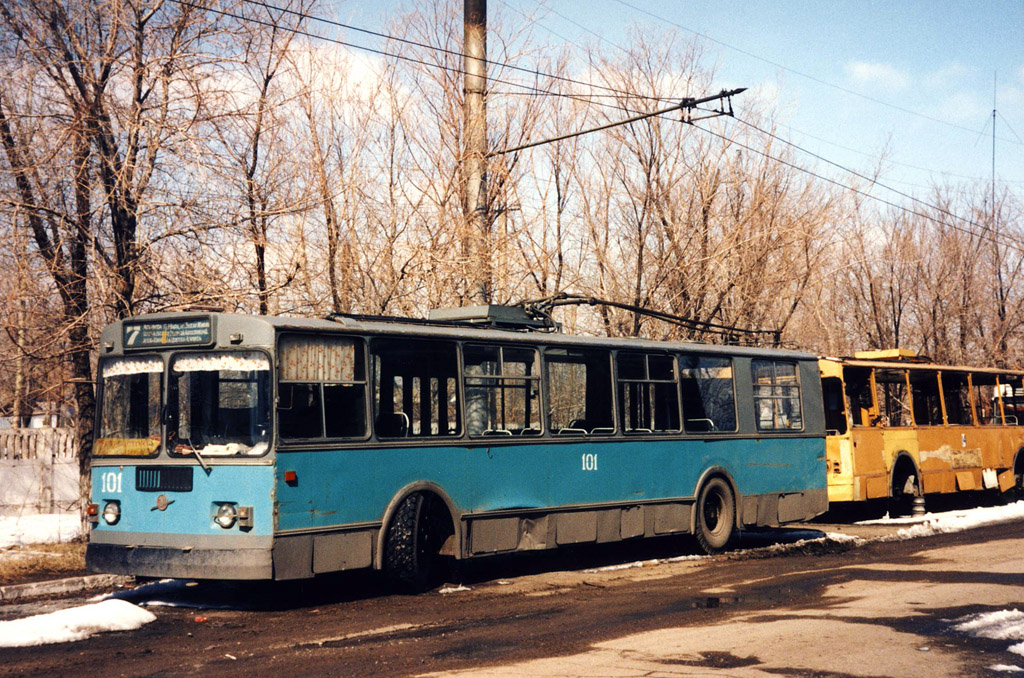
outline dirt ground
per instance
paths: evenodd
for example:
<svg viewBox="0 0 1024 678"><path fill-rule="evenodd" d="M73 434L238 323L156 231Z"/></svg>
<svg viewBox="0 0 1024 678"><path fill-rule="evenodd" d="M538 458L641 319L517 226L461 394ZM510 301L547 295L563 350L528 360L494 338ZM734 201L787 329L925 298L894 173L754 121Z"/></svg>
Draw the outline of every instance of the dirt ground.
<svg viewBox="0 0 1024 678"><path fill-rule="evenodd" d="M862 544L833 540L828 546L739 552L690 560L680 542L670 540L612 548L573 549L521 558L494 559L469 569L462 585L417 596L393 595L373 576L362 572L293 586L200 584L151 609L158 620L134 632L102 634L80 643L0 651L0 674L7 676L89 675L98 678L127 675L169 678L198 675L445 676L500 678L507 676L653 676L848 678L971 676L994 675L988 667L1016 662L1006 642L973 639L951 631L951 620L970 613L1024 607L1024 566L1020 524L1006 524L920 539ZM830 526L823 531L876 531L880 528ZM127 599L142 605L148 600L145 587ZM790 542L811 530L788 532ZM747 535L769 541L781 535Z"/></svg>
<svg viewBox="0 0 1024 678"><path fill-rule="evenodd" d="M89 574L85 568L85 556L86 542L81 541L69 543L18 545L0 549L0 586L26 583L71 577Z"/></svg>

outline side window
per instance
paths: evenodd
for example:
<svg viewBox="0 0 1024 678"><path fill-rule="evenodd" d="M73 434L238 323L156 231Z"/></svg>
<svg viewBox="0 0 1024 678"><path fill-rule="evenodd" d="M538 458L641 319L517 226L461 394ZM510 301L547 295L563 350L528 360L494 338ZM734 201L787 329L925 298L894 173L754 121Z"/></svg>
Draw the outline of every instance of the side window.
<svg viewBox="0 0 1024 678"><path fill-rule="evenodd" d="M365 399L366 379L363 347L360 341L342 337L319 337L299 335L285 335L279 341L278 390L278 422L281 439L344 438L366 437L367 431Z"/></svg>
<svg viewBox="0 0 1024 678"><path fill-rule="evenodd" d="M876 397L883 424L889 426L911 426L912 422L905 370L879 369L875 372L876 388Z"/></svg>
<svg viewBox="0 0 1024 678"><path fill-rule="evenodd" d="M703 432L731 432L736 430L736 419L732 361L727 358L690 356L680 356L680 385L682 393L682 405L685 431L694 433Z"/></svg>
<svg viewBox="0 0 1024 678"><path fill-rule="evenodd" d="M539 363L535 349L479 345L465 345L463 351L467 430L470 436L521 436L541 435L539 403Z"/></svg>
<svg viewBox="0 0 1024 678"><path fill-rule="evenodd" d="M875 408L871 386L871 368L850 366L844 366L843 373L846 396L851 408L851 418L854 427L873 426L879 424L879 417Z"/></svg>
<svg viewBox="0 0 1024 678"><path fill-rule="evenodd" d="M914 414L914 423L918 425L934 426L943 424L938 375L936 371L911 370L910 375L912 394L912 402Z"/></svg>
<svg viewBox="0 0 1024 678"><path fill-rule="evenodd" d="M383 438L420 437L452 437L461 435L460 407L457 383L458 375L457 346L454 342L401 338L383 338L374 340L371 344L374 380L374 430L377 436Z"/></svg>
<svg viewBox="0 0 1024 678"><path fill-rule="evenodd" d="M796 363L770 360L753 360L751 366L755 415L758 429L763 431L782 430L801 430L803 426L800 389Z"/></svg>
<svg viewBox="0 0 1024 678"><path fill-rule="evenodd" d="M972 412L970 400L970 393L968 375L964 373L956 373L944 372L941 374L943 393L943 400L945 405L947 420L950 425L973 425Z"/></svg>
<svg viewBox="0 0 1024 678"><path fill-rule="evenodd" d="M621 353L617 356L620 421L623 431L627 433L677 432L680 428L678 388L674 360L671 356L633 353Z"/></svg>
<svg viewBox="0 0 1024 678"><path fill-rule="evenodd" d="M826 429L828 435L841 435L846 433L848 423L844 405L842 380L837 377L826 377L821 379Z"/></svg>
<svg viewBox="0 0 1024 678"><path fill-rule="evenodd" d="M612 410L611 356L606 350L549 349L545 353L546 370L548 382L548 426L555 435L611 435L615 431Z"/></svg>
<svg viewBox="0 0 1024 678"><path fill-rule="evenodd" d="M1024 390L1020 379L1003 374L1000 378L1000 393L1003 404L1004 419L1006 425L1024 425Z"/></svg>
<svg viewBox="0 0 1024 678"><path fill-rule="evenodd" d="M980 425L1000 425L1002 422L1000 414L995 375L990 374L971 374L971 380L975 405L977 409L977 420Z"/></svg>

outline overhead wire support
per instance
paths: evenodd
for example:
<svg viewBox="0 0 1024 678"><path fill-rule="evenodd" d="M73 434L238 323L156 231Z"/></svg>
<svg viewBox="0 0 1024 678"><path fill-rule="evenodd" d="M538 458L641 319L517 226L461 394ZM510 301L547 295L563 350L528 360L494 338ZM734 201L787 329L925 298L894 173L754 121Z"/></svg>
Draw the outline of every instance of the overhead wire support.
<svg viewBox="0 0 1024 678"><path fill-rule="evenodd" d="M638 115L622 120L608 123L594 127L550 138L499 150L488 152L488 158L516 152L534 147L564 140L664 115L679 110L683 111L682 122L689 124L703 119L725 116L733 116L731 97L744 92L747 88L740 88L732 90L723 90L717 94L699 98L684 97L679 103L669 107ZM692 113L699 105L715 101L723 101L722 109L711 111L710 115L693 118ZM728 102L728 111L725 110L724 102Z"/></svg>

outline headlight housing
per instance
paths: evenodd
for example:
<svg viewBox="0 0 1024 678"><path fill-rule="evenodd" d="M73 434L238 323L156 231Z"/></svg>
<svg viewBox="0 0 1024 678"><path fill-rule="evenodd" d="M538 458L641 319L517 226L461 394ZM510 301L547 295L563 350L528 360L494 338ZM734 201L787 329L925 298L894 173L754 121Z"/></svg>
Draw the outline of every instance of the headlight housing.
<svg viewBox="0 0 1024 678"><path fill-rule="evenodd" d="M214 516L214 521L221 527L225 529L229 529L233 527L238 518L238 514L235 508L234 504L226 503L221 503Z"/></svg>
<svg viewBox="0 0 1024 678"><path fill-rule="evenodd" d="M115 525L119 521L121 513L120 508L120 502L116 501L108 501L104 506L102 513L102 516L105 522L109 525Z"/></svg>

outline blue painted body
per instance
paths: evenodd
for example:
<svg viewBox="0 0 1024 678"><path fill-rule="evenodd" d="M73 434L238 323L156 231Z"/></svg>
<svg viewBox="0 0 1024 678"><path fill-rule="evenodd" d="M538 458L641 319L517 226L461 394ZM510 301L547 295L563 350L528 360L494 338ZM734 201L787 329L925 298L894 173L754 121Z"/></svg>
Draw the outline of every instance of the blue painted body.
<svg viewBox="0 0 1024 678"><path fill-rule="evenodd" d="M228 537L232 535L269 536L273 534L273 510L274 468L269 465L218 465L211 466L209 475L196 465L193 472L193 488L191 492L140 492L135 490L135 466L94 466L92 473L92 496L101 511L108 501L119 501L121 505L121 520L111 527L101 518L93 528L93 534L110 532L182 535L207 535L215 537ZM230 502L245 506L252 506L254 523L252 529L242 530L238 525L226 530L212 521L218 502ZM170 503L162 510L156 509L157 497L164 495ZM105 482L104 475L116 474ZM120 485L116 479L116 475L120 475Z"/></svg>
<svg viewBox="0 0 1024 678"><path fill-rule="evenodd" d="M741 495L751 495L822 490L826 488L824 438L765 438L757 439L625 440L540 443L483 447L404 447L278 452L277 463L278 530L296 530L381 521L389 502L405 487L419 481L434 483L449 495L459 512L482 512L506 509L643 501L694 496L699 479L708 468L721 467L731 474ZM583 454L597 455L596 470L584 470ZM283 482L285 471L295 471L298 481L290 484Z"/></svg>

